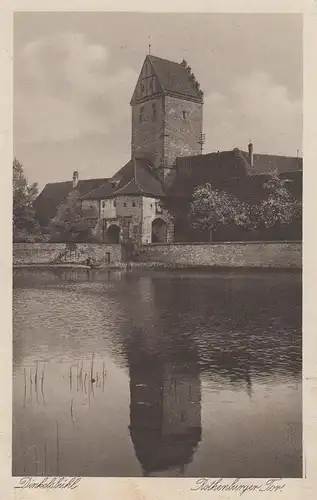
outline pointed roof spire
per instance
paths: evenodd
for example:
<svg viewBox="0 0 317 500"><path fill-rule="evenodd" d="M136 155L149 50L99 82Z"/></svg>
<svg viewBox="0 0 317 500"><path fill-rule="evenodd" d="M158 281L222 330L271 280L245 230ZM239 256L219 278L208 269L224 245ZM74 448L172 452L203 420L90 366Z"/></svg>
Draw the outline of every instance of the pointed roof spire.
<svg viewBox="0 0 317 500"><path fill-rule="evenodd" d="M141 81L145 76L144 70L145 64L150 63L152 70L152 76L156 78L157 83L156 92L162 94L167 94L196 101L197 102L202 102L203 96L203 92L195 83L196 79L189 66L175 62L155 56L149 53L147 54L140 73L137 84L131 99L130 104L132 105L143 97L138 94L138 90ZM151 44L149 44L149 52L151 48Z"/></svg>

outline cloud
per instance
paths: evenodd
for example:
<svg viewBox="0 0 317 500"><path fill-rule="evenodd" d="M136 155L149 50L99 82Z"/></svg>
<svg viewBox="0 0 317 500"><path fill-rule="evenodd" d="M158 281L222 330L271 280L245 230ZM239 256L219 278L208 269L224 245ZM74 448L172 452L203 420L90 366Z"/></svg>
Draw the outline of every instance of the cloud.
<svg viewBox="0 0 317 500"><path fill-rule="evenodd" d="M105 46L90 43L84 35L67 33L51 37L47 37L28 43L17 57L15 68L15 132L17 141L24 142L63 141L90 134L107 134L125 120L129 118L129 102L137 76L134 70L128 67L112 72L109 52Z"/></svg>
<svg viewBox="0 0 317 500"><path fill-rule="evenodd" d="M287 154L296 154L297 147L301 150L302 145L298 143L298 139L302 134L302 100L292 100L286 87L275 82L269 74L264 72L253 72L247 75L237 78L231 85L227 92L223 93L213 92L206 96L204 109L205 115L206 151L211 150L231 149L235 147L246 148L248 141L252 139L256 151L264 153ZM290 144L293 144L293 153L290 149Z"/></svg>

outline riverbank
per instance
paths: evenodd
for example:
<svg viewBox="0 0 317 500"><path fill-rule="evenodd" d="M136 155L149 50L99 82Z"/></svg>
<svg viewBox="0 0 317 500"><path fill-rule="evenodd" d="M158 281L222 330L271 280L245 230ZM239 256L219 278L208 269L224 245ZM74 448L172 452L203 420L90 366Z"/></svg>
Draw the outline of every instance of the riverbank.
<svg viewBox="0 0 317 500"><path fill-rule="evenodd" d="M56 263L52 264L46 263L31 263L29 264L13 264L13 269L80 269L89 270L112 269L125 269L126 265L122 263L120 264L112 265L88 266L84 264L72 263Z"/></svg>
<svg viewBox="0 0 317 500"><path fill-rule="evenodd" d="M160 268L165 269L190 269L195 268L227 269L231 268L274 269L302 269L302 245L301 241L263 242L255 242L223 242L154 244L144 245L139 249L138 253L131 262L127 262L125 253L121 245L95 244L77 244L71 249L66 244L58 243L14 243L13 248L13 267L44 267L54 267L76 268L80 267L90 269L86 264L87 257L93 263L93 267L111 269L143 268L152 269Z"/></svg>
<svg viewBox="0 0 317 500"><path fill-rule="evenodd" d="M270 271L279 272L288 272L301 273L303 269L296 267L283 266L266 268L267 267L243 266L236 266L232 267L224 266L197 265L179 264L169 264L162 262L132 262L128 263L118 263L114 265L108 265L106 264L95 267L73 263L61 264L49 264L45 263L29 264L17 264L13 265L13 269L46 270L62 269L69 270L79 270L94 271L119 270L127 272L135 270L149 270L156 271L165 270L176 271L180 270L197 271L224 272L237 272L241 271L250 272L266 272Z"/></svg>

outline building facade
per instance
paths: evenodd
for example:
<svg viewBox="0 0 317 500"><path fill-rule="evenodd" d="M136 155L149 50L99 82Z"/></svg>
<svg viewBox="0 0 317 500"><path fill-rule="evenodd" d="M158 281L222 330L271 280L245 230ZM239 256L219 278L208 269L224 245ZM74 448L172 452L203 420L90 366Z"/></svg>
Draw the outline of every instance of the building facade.
<svg viewBox="0 0 317 500"><path fill-rule="evenodd" d="M301 199L302 171L302 158L255 154L250 143L246 152L239 149L214 153L202 154L203 136L203 93L191 69L184 59L181 64L147 54L144 61L130 102L132 122L131 145L131 159L110 178L81 180L75 171L72 181L47 184L35 202L35 208L41 225L46 227L71 190L76 190L87 222L79 236L81 240L91 240L117 243L131 240L139 245L158 242L187 241L197 238L188 228L178 230L178 221L175 212L183 212L182 225L186 224L186 212L195 186L210 182L215 188L227 190L242 200L255 202L262 197L261 187L270 173L275 172L287 179L293 192Z"/></svg>

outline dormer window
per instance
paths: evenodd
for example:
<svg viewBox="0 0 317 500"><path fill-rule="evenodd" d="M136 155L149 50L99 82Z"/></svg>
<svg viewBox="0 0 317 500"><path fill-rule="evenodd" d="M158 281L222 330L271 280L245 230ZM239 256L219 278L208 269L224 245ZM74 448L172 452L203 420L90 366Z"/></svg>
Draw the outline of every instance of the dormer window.
<svg viewBox="0 0 317 500"><path fill-rule="evenodd" d="M184 120L188 118L188 112L186 111L182 111L182 119Z"/></svg>
<svg viewBox="0 0 317 500"><path fill-rule="evenodd" d="M116 189L116 185L117 183L116 182L112 182L111 185L111 186L113 190Z"/></svg>

